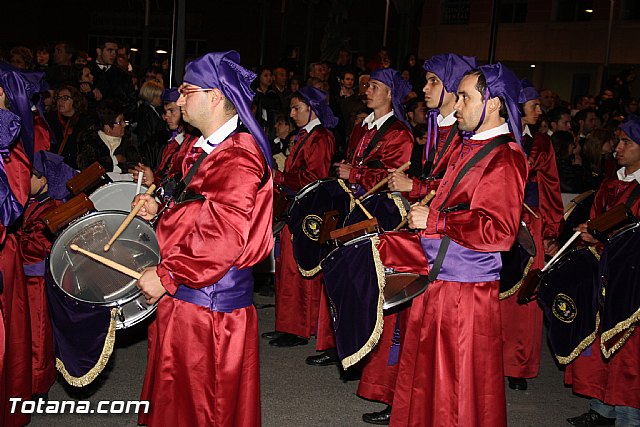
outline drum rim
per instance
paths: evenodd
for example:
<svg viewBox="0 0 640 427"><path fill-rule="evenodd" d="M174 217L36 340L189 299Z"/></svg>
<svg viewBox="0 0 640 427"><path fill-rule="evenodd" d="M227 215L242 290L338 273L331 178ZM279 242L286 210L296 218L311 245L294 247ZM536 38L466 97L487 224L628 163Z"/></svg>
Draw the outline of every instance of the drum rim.
<svg viewBox="0 0 640 427"><path fill-rule="evenodd" d="M141 293L140 289L135 293L117 300L102 303L100 302L83 300L66 292L59 284L54 274L54 270L51 256L54 252L54 248L56 248L62 244L60 239L66 231L76 224L89 219L93 217L101 215L114 214L122 215L124 219L128 214L122 211L116 210L110 210L106 211L97 211L89 213L73 220L58 236L51 247L49 254L49 270L52 278L57 288L59 288L65 295L74 300L88 305L108 307L117 308L121 307L138 298ZM149 222L142 218L135 216L132 222L138 220L147 225L154 235L155 236L155 231ZM158 259L161 259L159 252L158 254Z"/></svg>

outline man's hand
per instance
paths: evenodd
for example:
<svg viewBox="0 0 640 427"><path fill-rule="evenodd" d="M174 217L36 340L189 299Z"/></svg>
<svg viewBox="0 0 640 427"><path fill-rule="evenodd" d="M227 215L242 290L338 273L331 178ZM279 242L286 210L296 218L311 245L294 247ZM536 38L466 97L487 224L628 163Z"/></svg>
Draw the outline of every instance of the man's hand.
<svg viewBox="0 0 640 427"><path fill-rule="evenodd" d="M139 200L145 200L145 203L138 212L137 215L146 220L149 221L155 217L158 212L159 208L159 204L152 195L143 194L139 194L135 196L135 197L131 205L132 209L136 206Z"/></svg>
<svg viewBox="0 0 640 427"><path fill-rule="evenodd" d="M388 182L388 186L391 191L408 192L412 191L413 185L413 180L405 175L403 172L396 172L395 173L396 169L387 169L390 173Z"/></svg>
<svg viewBox="0 0 640 427"><path fill-rule="evenodd" d="M167 291L163 286L157 273L157 266L153 266L145 269L137 283L137 286L145 297L147 305L154 305Z"/></svg>
<svg viewBox="0 0 640 427"><path fill-rule="evenodd" d="M553 257L558 251L559 250L559 246L558 242L554 239L544 239L543 242L544 251L545 255Z"/></svg>
<svg viewBox="0 0 640 427"><path fill-rule="evenodd" d="M137 181L139 172L143 174L142 184L149 186L154 182L154 176L153 172L150 167L145 165L141 163L139 163L131 170L133 181Z"/></svg>
<svg viewBox="0 0 640 427"><path fill-rule="evenodd" d="M419 202L412 205L407 217L408 219L408 224L409 228L414 229L426 229L427 220L430 210L429 206L419 206Z"/></svg>
<svg viewBox="0 0 640 427"><path fill-rule="evenodd" d="M339 178L348 180L353 166L349 164L342 162L338 163L334 163L333 165L336 169L336 173Z"/></svg>
<svg viewBox="0 0 640 427"><path fill-rule="evenodd" d="M588 232L586 222L582 224L581 224L576 228L573 230L582 232L580 236L583 241L593 244L598 244L598 240L593 237L593 235Z"/></svg>

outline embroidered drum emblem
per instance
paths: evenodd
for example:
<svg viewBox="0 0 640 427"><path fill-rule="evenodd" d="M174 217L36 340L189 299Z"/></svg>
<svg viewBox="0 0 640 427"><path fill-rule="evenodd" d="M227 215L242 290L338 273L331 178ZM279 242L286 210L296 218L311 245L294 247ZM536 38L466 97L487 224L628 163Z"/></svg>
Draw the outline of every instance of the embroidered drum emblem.
<svg viewBox="0 0 640 427"><path fill-rule="evenodd" d="M575 319L577 315L577 308L575 303L572 298L565 294L559 293L554 299L552 307L552 311L555 317L561 321L567 323L572 323Z"/></svg>
<svg viewBox="0 0 640 427"><path fill-rule="evenodd" d="M322 220L319 216L315 215L307 215L304 219L302 223L302 229L305 234L309 238L314 241L318 241L320 230L322 224Z"/></svg>

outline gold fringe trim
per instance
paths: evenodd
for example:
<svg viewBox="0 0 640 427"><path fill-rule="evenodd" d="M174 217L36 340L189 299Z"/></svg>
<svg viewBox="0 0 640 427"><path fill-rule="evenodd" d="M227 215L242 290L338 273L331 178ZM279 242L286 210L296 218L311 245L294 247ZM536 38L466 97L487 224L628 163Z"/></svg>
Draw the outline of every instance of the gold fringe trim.
<svg viewBox="0 0 640 427"><path fill-rule="evenodd" d="M401 215L401 220L405 220L407 216L407 212L405 206L401 197L397 195L391 193L387 193L388 198L392 200L397 207Z"/></svg>
<svg viewBox="0 0 640 427"><path fill-rule="evenodd" d="M372 334L364 345L355 353L342 359L341 362L344 370L358 362L368 354L377 344L382 334L384 321L383 316L384 290L386 283L385 274L385 270L380 258L380 255L378 249L379 239L377 236L371 238L372 244L372 249L378 284L379 296L378 298L377 309L376 323Z"/></svg>
<svg viewBox="0 0 640 427"><path fill-rule="evenodd" d="M117 308L111 308L111 317L108 331L105 340L101 354L95 366L89 370L86 374L80 377L72 376L67 370L62 360L56 358L56 367L66 381L71 385L75 387L83 387L89 384L96 379L106 366L113 351L115 339Z"/></svg>
<svg viewBox="0 0 640 427"><path fill-rule="evenodd" d="M350 202L349 211L352 211L355 207L355 202L354 197L352 192L345 183L346 182L342 179L338 179L338 183L349 196L350 198Z"/></svg>
<svg viewBox="0 0 640 427"><path fill-rule="evenodd" d="M582 341L578 345L568 356L564 357L555 355L559 363L565 365L570 363L577 357L590 345L594 342L597 332L599 328L600 322L599 311L596 315L596 323L594 331Z"/></svg>
<svg viewBox="0 0 640 427"><path fill-rule="evenodd" d="M530 257L530 259L527 264L524 271L523 276L512 288L499 294L499 299L502 300L507 298L517 293L520 288L532 265L534 261L534 257Z"/></svg>
<svg viewBox="0 0 640 427"><path fill-rule="evenodd" d="M320 263L316 267L310 270L305 270L298 265L298 268L301 274L305 277L312 277L314 276L321 271L322 268Z"/></svg>
<svg viewBox="0 0 640 427"><path fill-rule="evenodd" d="M594 255L598 262L599 260L600 262L600 255L596 249L596 247L594 246L589 246L588 248L593 255Z"/></svg>
<svg viewBox="0 0 640 427"><path fill-rule="evenodd" d="M638 310L625 320L616 324L614 327L601 333L601 350L605 358L609 358L626 343L626 342L631 335L635 328L634 323L640 321L640 307ZM625 332L621 338L617 340L613 346L608 351L605 345L616 336L623 332Z"/></svg>

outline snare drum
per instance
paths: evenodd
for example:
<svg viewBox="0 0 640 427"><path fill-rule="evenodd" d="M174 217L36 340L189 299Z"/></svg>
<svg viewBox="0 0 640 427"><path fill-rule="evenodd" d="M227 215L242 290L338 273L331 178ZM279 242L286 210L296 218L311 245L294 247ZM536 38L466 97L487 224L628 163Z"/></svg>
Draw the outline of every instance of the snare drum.
<svg viewBox="0 0 640 427"><path fill-rule="evenodd" d="M402 272L383 266L378 249L380 238L378 234L369 234L355 239L333 250L322 262L325 287L329 302L335 334L338 354L345 368L361 360L377 343L380 337L383 323L383 310L400 304L411 299L426 289L428 283L426 277L408 272ZM405 290L414 286L423 288L415 291L415 295L407 296Z"/></svg>
<svg viewBox="0 0 640 427"><path fill-rule="evenodd" d="M325 213L332 211L338 211L339 221L343 221L345 215L350 211L354 204L352 196L348 193L344 181L333 178L327 178L312 183L306 186L297 193L287 213L287 224L292 235L293 254L301 274L306 277L312 277L320 272L320 264L322 260L330 251L330 245L320 243L320 233L323 226L323 218Z"/></svg>
<svg viewBox="0 0 640 427"><path fill-rule="evenodd" d="M405 219L410 208L410 203L398 192L381 191L370 195L361 201L361 203L373 217L377 218L379 227L384 231L392 231ZM362 209L356 206L347 215L342 226L344 227L358 223L367 219Z"/></svg>
<svg viewBox="0 0 640 427"><path fill-rule="evenodd" d="M593 250L589 248L579 248L563 255L556 262L544 275L538 293L538 299L548 323L548 338L554 353L560 363L567 364L577 357L595 338L597 327L598 299L598 260Z"/></svg>
<svg viewBox="0 0 640 427"><path fill-rule="evenodd" d="M137 194L136 192L137 184L131 181L118 181L100 187L92 193L89 197L97 211L114 211L131 212L131 204ZM148 188L142 184L140 191L142 193L147 192Z"/></svg>
<svg viewBox="0 0 640 427"><path fill-rule="evenodd" d="M106 255L102 249L120 225L127 215L123 212L105 211L87 215L73 222L61 233L52 246L49 261L50 271L56 285L67 295L82 304L91 306L114 307L118 309L117 329L125 329L138 323L153 313L156 306L147 306L144 296L136 286L136 280L69 249L70 244L75 244L84 249L99 254L137 271L158 264L160 260L160 252L154 229L145 221L136 217L112 246Z"/></svg>

